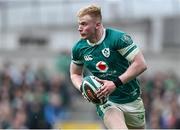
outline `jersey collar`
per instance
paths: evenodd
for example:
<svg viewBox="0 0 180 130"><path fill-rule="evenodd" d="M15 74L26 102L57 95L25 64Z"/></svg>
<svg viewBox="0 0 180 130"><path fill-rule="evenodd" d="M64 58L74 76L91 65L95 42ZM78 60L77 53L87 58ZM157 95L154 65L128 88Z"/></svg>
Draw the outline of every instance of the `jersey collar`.
<svg viewBox="0 0 180 130"><path fill-rule="evenodd" d="M88 40L87 39L87 43L92 46L99 45L101 43L103 43L101 42L105 39L106 33L106 29L103 29L103 34L101 38L98 42L94 43L92 43Z"/></svg>

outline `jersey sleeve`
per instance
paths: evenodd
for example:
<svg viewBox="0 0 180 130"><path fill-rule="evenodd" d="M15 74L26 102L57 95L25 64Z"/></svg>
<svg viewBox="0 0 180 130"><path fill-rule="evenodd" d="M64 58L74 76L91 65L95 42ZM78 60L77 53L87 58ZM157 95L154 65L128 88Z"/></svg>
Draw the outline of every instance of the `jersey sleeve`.
<svg viewBox="0 0 180 130"><path fill-rule="evenodd" d="M79 65L83 65L83 61L80 54L79 50L77 46L75 46L72 48L71 55L71 60L74 64Z"/></svg>
<svg viewBox="0 0 180 130"><path fill-rule="evenodd" d="M130 36L124 33L118 40L117 44L118 52L130 62L131 62L139 51L139 50L138 46L134 43Z"/></svg>

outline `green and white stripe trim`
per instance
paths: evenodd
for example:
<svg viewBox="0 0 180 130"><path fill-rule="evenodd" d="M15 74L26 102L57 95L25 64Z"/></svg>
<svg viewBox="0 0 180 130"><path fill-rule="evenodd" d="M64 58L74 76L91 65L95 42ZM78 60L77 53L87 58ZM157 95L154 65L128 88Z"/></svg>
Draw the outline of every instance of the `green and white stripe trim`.
<svg viewBox="0 0 180 130"><path fill-rule="evenodd" d="M130 63L139 51L139 49L134 43L132 44L131 45L117 51L121 54L121 55L125 57Z"/></svg>
<svg viewBox="0 0 180 130"><path fill-rule="evenodd" d="M82 61L78 61L72 60L73 63L80 65L84 64L83 63Z"/></svg>

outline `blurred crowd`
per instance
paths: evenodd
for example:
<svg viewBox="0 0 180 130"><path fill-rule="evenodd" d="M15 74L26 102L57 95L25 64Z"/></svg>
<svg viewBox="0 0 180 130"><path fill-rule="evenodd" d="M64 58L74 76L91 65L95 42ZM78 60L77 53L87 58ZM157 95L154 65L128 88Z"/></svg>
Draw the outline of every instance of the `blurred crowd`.
<svg viewBox="0 0 180 130"><path fill-rule="evenodd" d="M54 124L58 122L65 121L69 119L70 115L71 104L73 104L71 97L73 88L68 76L69 74L68 66L62 69L65 71L63 73L68 75L51 74L45 66L40 66L35 69L34 70L30 64L25 64L24 66L19 68L11 63L5 63L0 69L0 128L7 129L11 128L14 129L36 129L40 128L43 129L53 128ZM147 128L158 128L162 129L171 128L180 128L180 81L177 76L173 73L168 73L158 72L150 76L141 76L140 80L142 88L142 97L144 101L146 112ZM59 63L65 63L60 61L56 64L60 66L62 65ZM58 72L62 71L61 68Z"/></svg>
<svg viewBox="0 0 180 130"><path fill-rule="evenodd" d="M175 73L169 72L158 72L149 77L140 77L143 94L142 92L142 98L143 98L146 111L147 127L147 128L158 129L179 129L180 127L180 81L176 74Z"/></svg>
<svg viewBox="0 0 180 130"><path fill-rule="evenodd" d="M5 63L0 71L0 128L7 129L25 129L27 128L32 129L39 128L43 129L44 128L48 129L49 128L53 128L53 125L59 121L68 119L68 110L70 102L69 94L67 89L68 89L67 85L64 79L61 75L55 74L51 75L48 71L44 66L39 66L35 71L30 64L26 64L20 69L14 65L10 63Z"/></svg>

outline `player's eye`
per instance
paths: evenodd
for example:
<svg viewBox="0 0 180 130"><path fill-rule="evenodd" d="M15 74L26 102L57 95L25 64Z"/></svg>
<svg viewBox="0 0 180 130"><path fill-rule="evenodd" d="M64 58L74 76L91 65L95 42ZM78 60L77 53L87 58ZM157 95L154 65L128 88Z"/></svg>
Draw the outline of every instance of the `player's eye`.
<svg viewBox="0 0 180 130"><path fill-rule="evenodd" d="M81 24L80 22L80 25L85 26L88 24L86 22L82 22Z"/></svg>

